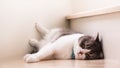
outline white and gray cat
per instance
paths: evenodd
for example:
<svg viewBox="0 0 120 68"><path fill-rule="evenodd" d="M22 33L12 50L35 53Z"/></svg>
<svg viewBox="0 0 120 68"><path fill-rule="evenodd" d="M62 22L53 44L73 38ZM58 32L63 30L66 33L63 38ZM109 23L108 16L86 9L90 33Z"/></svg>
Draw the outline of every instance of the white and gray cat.
<svg viewBox="0 0 120 68"><path fill-rule="evenodd" d="M44 60L53 59L78 59L83 60L83 59L87 60L92 59L101 59L103 58L103 54L101 41L99 41L99 36L98 34L96 38L95 38L91 36L82 34L80 33L74 32L68 29L55 29L49 30L46 28L38 24L36 24L36 28L40 34L42 34L43 37L42 40L38 41L34 39L32 39L29 41L30 45L34 48L35 53L25 55L24 58L25 61L29 63L32 62L36 62Z"/></svg>

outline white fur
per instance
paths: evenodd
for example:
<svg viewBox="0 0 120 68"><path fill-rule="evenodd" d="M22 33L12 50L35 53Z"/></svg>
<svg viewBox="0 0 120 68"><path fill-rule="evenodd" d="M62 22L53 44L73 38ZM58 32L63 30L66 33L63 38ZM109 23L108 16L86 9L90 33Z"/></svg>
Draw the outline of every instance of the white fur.
<svg viewBox="0 0 120 68"><path fill-rule="evenodd" d="M52 36L57 32L55 31L59 31L59 29L54 29L50 31L49 32L45 27L45 31L42 30L44 30L44 29L43 25L41 30L39 27L39 29L36 29L40 32L40 31L45 32L44 33L45 35L45 37L39 42L35 40L30 40L30 44L35 45L39 45L39 51L36 53L32 54L28 54L24 56L24 60L27 62L37 62L42 60L51 59L71 59L72 49L74 48L75 59L84 59L85 57L84 53L83 55L81 55L78 53L81 51L85 49L80 48L78 44L76 43L78 43L78 39L82 36L85 36L82 34L74 34L62 36L53 42L51 42ZM37 24L37 28L38 28L38 26ZM45 33L46 31L48 32L46 33Z"/></svg>

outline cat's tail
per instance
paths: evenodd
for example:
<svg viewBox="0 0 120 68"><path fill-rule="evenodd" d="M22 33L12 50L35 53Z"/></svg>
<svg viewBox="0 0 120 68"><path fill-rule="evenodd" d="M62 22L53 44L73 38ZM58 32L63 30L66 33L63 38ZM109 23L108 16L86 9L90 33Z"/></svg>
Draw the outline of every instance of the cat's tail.
<svg viewBox="0 0 120 68"><path fill-rule="evenodd" d="M37 23L35 23L35 27L38 32L44 36L45 35L50 31L42 25L41 25Z"/></svg>

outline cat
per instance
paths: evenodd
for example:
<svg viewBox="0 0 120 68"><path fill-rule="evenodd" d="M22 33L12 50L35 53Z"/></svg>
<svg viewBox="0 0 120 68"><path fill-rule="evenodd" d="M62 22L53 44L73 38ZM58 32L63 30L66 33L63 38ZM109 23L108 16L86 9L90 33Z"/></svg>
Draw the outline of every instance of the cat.
<svg viewBox="0 0 120 68"><path fill-rule="evenodd" d="M102 48L102 44L100 40L99 39L99 35L98 33L96 38L95 38L91 36L76 32L72 31L68 29L59 29L61 28L49 30L43 26L38 24L36 24L36 28L38 32L41 32L39 33L43 35L42 40L38 41L34 39L29 40L30 45L34 48L34 53L25 55L24 58L25 62L31 63L36 62L43 61L41 60L56 59L69 59L86 60L99 59L103 59L104 57Z"/></svg>

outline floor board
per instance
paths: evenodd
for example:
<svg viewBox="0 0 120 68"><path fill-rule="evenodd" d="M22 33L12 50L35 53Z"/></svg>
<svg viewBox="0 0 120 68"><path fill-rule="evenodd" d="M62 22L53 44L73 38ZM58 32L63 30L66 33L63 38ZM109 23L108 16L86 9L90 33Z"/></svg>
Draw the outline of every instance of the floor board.
<svg viewBox="0 0 120 68"><path fill-rule="evenodd" d="M53 60L43 61L35 63L27 63L22 60L15 60L13 61L12 61L0 63L0 68L120 68L120 64L117 62L110 60Z"/></svg>

